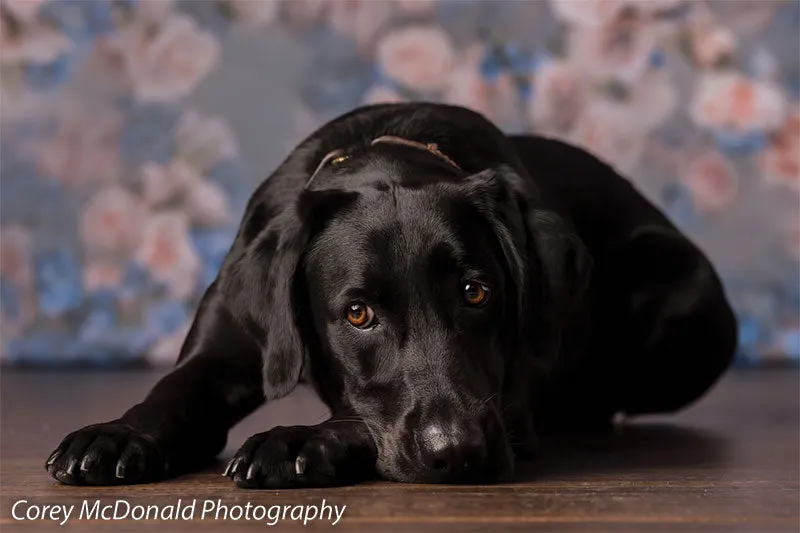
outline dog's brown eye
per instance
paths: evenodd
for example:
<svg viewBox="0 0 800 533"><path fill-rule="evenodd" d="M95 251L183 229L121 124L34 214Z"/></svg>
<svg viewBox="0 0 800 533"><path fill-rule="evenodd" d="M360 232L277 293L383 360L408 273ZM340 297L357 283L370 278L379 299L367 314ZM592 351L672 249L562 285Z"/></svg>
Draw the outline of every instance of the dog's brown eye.
<svg viewBox="0 0 800 533"><path fill-rule="evenodd" d="M479 306L484 304L488 299L490 292L490 288L483 284L469 280L464 286L464 296L467 303L473 306Z"/></svg>
<svg viewBox="0 0 800 533"><path fill-rule="evenodd" d="M349 306L347 313L347 319L352 326L359 328L364 329L370 326L374 318L374 311L368 306L362 303L354 303Z"/></svg>

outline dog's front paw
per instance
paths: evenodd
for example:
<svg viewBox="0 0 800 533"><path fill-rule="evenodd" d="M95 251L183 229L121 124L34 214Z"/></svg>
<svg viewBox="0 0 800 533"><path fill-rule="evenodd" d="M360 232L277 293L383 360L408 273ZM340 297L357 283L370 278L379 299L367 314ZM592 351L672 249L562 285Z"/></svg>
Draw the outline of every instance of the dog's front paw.
<svg viewBox="0 0 800 533"><path fill-rule="evenodd" d="M371 439L363 428L355 427L358 422L342 422L338 427L330 424L308 427L302 426L278 427L264 433L257 434L249 438L229 463L224 474L232 479L241 488L282 488L337 485L355 482L373 473L376 457Z"/></svg>
<svg viewBox="0 0 800 533"><path fill-rule="evenodd" d="M104 423L85 427L68 435L46 461L46 469L55 479L63 483L73 485L107 485L146 483L165 478L167 470L167 465L155 442L146 435L126 425L118 423Z"/></svg>

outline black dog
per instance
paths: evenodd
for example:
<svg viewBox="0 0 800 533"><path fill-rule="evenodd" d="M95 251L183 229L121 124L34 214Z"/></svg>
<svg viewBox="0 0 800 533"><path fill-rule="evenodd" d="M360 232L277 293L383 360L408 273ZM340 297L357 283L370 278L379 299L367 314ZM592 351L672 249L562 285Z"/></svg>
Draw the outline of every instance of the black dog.
<svg viewBox="0 0 800 533"><path fill-rule="evenodd" d="M49 473L64 484L147 483L204 467L224 448L230 427L268 400L287 395L299 381L312 382L333 413L331 420L312 427L281 427L250 437L225 470L240 487L269 488L350 483L376 476L405 482L490 482L508 478L515 458L532 452L539 432L603 427L616 415L675 411L700 397L729 365L736 346L736 323L720 282L708 259L626 180L586 152L551 139L506 136L481 116L464 108L420 103L367 106L334 120L306 139L253 195L236 238L216 280L205 294L175 370L161 380L145 400L114 421L87 427L68 435L46 463Z"/></svg>

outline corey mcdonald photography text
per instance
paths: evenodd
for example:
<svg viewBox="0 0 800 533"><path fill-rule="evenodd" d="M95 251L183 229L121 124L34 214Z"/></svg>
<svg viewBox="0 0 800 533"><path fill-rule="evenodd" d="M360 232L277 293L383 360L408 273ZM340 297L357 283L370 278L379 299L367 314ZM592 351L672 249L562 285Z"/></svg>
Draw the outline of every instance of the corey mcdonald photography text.
<svg viewBox="0 0 800 533"><path fill-rule="evenodd" d="M295 505L287 504L282 505L244 504L225 504L221 499L185 500L180 499L170 504L133 504L123 499L109 500L85 500L80 504L44 504L22 499L15 502L11 509L12 520L21 521L51 521L63 526L71 521L82 520L133 520L162 521L177 520L252 521L261 522L268 526L274 526L283 521L292 521L301 523L305 526L315 522L325 522L333 526L337 525L343 517L347 505L331 505L324 499L318 504Z"/></svg>

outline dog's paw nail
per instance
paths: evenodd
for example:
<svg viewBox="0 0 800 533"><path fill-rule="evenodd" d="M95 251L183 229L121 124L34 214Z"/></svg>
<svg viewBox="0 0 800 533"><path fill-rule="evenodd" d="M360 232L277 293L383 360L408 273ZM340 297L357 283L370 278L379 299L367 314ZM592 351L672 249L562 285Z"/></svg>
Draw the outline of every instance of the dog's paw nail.
<svg viewBox="0 0 800 533"><path fill-rule="evenodd" d="M51 454L47 460L45 465L46 469L54 464L54 463L61 455L62 454L61 450L56 450Z"/></svg>
<svg viewBox="0 0 800 533"><path fill-rule="evenodd" d="M90 456L86 455L82 460L80 464L80 471L82 472L86 472L89 470L90 462Z"/></svg>
<svg viewBox="0 0 800 533"><path fill-rule="evenodd" d="M121 459L117 464L116 466L115 473L116 478L121 479L125 478L125 471L126 471L124 463L123 463Z"/></svg>
<svg viewBox="0 0 800 533"><path fill-rule="evenodd" d="M259 469L256 464L251 464L247 472L246 477L247 481L255 478L257 474Z"/></svg>
<svg viewBox="0 0 800 533"><path fill-rule="evenodd" d="M231 472L232 466L236 458L232 458L227 464L222 475L223 477L227 477L229 476Z"/></svg>
<svg viewBox="0 0 800 533"><path fill-rule="evenodd" d="M233 458L229 471L229 475L236 475L240 467L243 462L243 457Z"/></svg>
<svg viewBox="0 0 800 533"><path fill-rule="evenodd" d="M75 470L78 466L78 462L76 459L72 458L65 469L65 473L70 476L70 477L74 475L75 471Z"/></svg>
<svg viewBox="0 0 800 533"><path fill-rule="evenodd" d="M295 471L297 475L302 475L305 473L307 461L305 456L300 455L296 458L295 465Z"/></svg>

